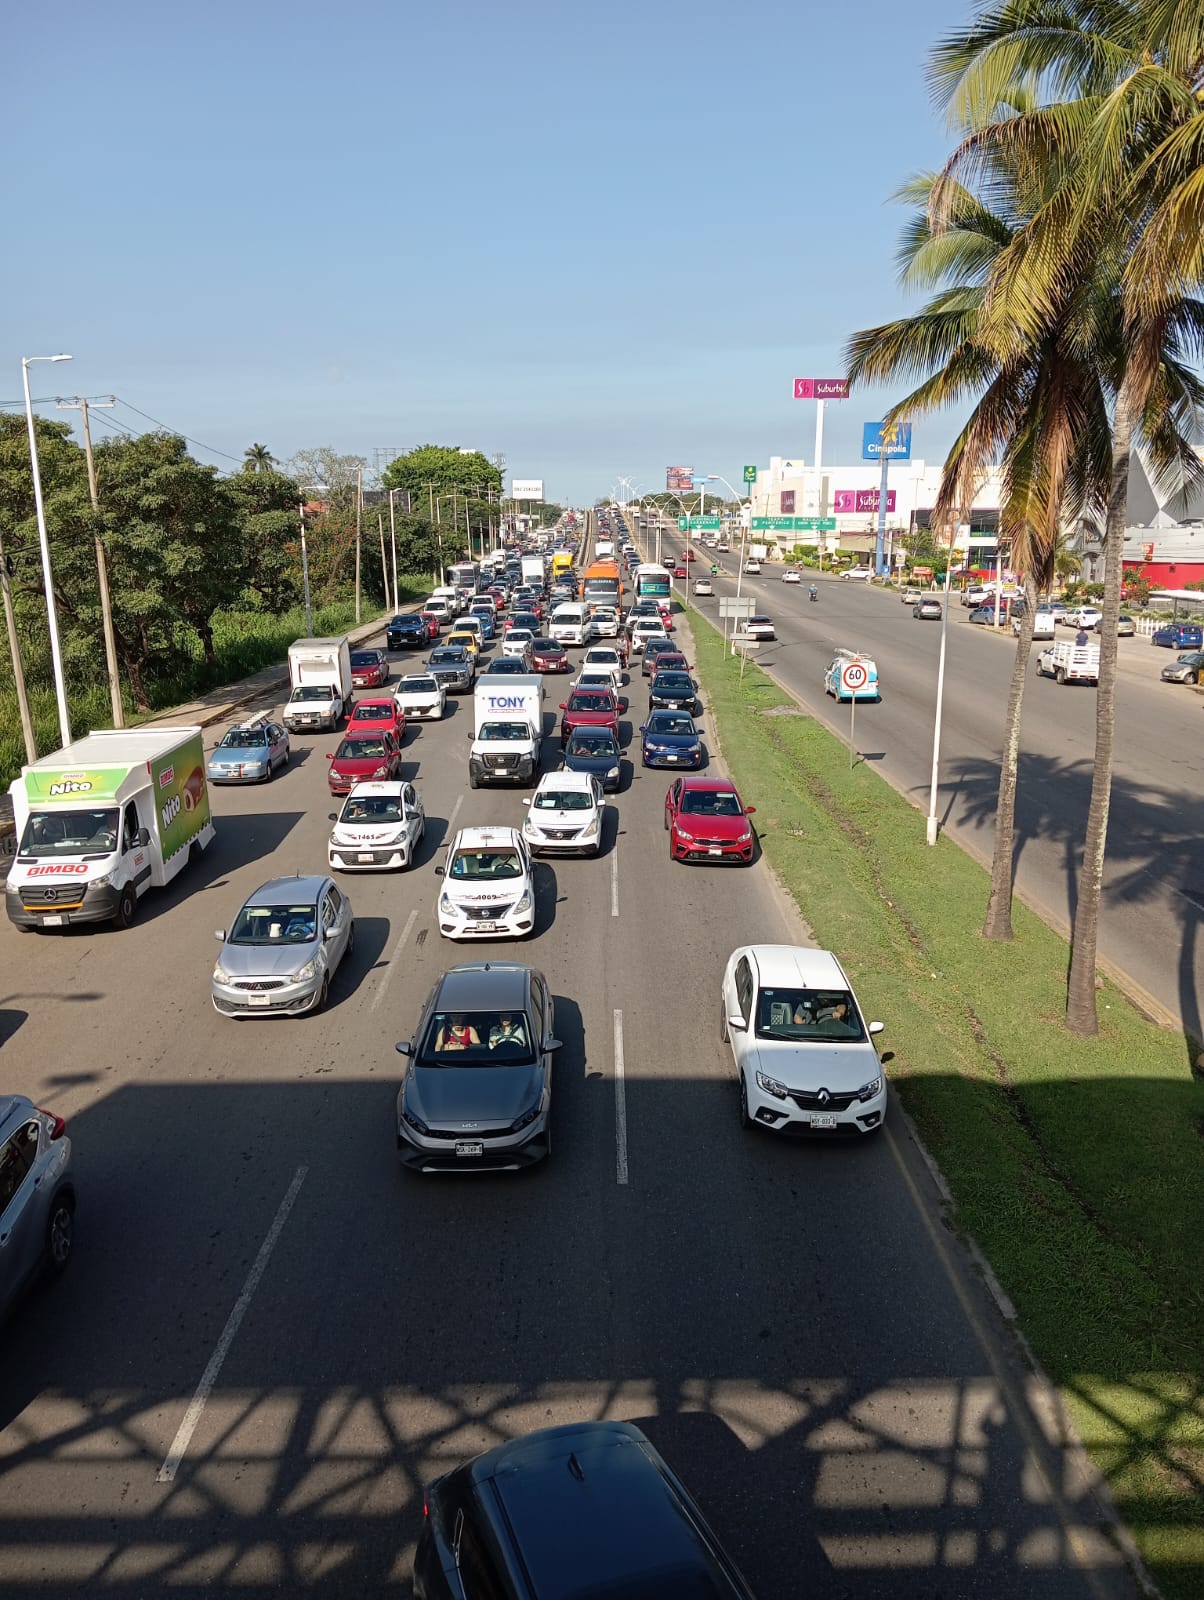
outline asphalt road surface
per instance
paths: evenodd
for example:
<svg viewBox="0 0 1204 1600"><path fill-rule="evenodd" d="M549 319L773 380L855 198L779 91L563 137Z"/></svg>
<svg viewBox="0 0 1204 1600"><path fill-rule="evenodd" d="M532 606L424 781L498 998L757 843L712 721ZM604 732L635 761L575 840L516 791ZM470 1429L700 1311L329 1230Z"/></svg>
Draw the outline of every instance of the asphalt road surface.
<svg viewBox="0 0 1204 1600"><path fill-rule="evenodd" d="M932 1182L897 1115L881 1137L849 1146L800 1145L740 1132L730 1058L718 1035L718 978L734 944L804 937L760 860L750 870L670 867L660 817L667 777L633 769L611 809L603 856L539 865L538 935L493 953L541 966L556 997L555 1153L545 1167L517 1176L421 1179L397 1169L393 1117L400 1062L393 1049L439 971L482 953L446 944L434 924L440 844L461 824L522 820L519 792L466 790L468 702L405 740L431 825L412 872L347 878L359 940L321 1018L233 1023L214 1014L207 994L215 942L248 891L274 873L325 869L331 736L295 743L292 766L267 787L216 792L217 841L200 866L143 905L132 929L24 937L3 928L2 1081L65 1113L75 1145L80 1197L76 1254L64 1278L35 1292L5 1329L0 1374L0 1592L54 1597L381 1596L406 1593L424 1481L503 1438L587 1416L637 1419L692 1488L762 1600L811 1595L1067 1600L1132 1592L1028 1375L1009 1356L994 1309L937 1214ZM839 594L822 614L827 638L873 612L877 597ZM864 719L888 726L903 687L887 656L885 707ZM935 636L916 630L917 683ZM646 690L638 673L629 694L638 724Z"/></svg>
<svg viewBox="0 0 1204 1600"><path fill-rule="evenodd" d="M1176 654L1138 637L1120 639L1116 747L1100 940L1100 952L1199 1036L1204 1035L1200 1011L1204 977L1204 701L1188 688L1159 683L1157 674ZM808 601L809 573L798 586L782 583L780 564L743 579L742 591L773 617L779 638L751 655L847 740L850 709L826 696L821 680L837 646L855 647L873 655L879 668L882 704L858 703L855 728L857 749L922 808L915 825L922 830L929 799L940 623L916 620L895 592L820 576L818 602ZM1095 732L1095 692L1035 677L1036 645L1024 699L1017 813L1017 885L1022 893L1067 928L1072 923L1090 788ZM989 862L992 851L1004 715L1014 657L1014 638L970 623L954 596L949 620L938 813L946 830ZM718 596L735 593L736 552L719 558L733 573L715 579L716 597L693 602L717 619ZM692 567L707 573L706 550Z"/></svg>

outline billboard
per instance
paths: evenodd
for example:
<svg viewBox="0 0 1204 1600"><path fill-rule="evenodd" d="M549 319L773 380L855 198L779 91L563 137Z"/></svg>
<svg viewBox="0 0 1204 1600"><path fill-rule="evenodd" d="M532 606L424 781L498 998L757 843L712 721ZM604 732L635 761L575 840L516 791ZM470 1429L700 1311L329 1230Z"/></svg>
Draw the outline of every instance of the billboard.
<svg viewBox="0 0 1204 1600"><path fill-rule="evenodd" d="M666 491L670 493L685 494L693 491L693 484L694 470L692 466L668 466L666 470Z"/></svg>
<svg viewBox="0 0 1204 1600"><path fill-rule="evenodd" d="M847 378L794 378L794 399L834 400L844 400L849 398L850 382Z"/></svg>
<svg viewBox="0 0 1204 1600"><path fill-rule="evenodd" d="M780 493L780 512L785 515L793 515L795 511L795 503L796 491L792 490L782 490Z"/></svg>
<svg viewBox="0 0 1204 1600"><path fill-rule="evenodd" d="M911 455L911 423L896 423L889 426L885 449L887 460L909 460ZM862 458L866 460L880 460L884 452L883 441L885 425L879 421L863 424Z"/></svg>
<svg viewBox="0 0 1204 1600"><path fill-rule="evenodd" d="M877 513L880 505L880 489L871 489L835 491L833 511L839 515ZM896 491L887 489L887 513L894 513L896 509Z"/></svg>
<svg viewBox="0 0 1204 1600"><path fill-rule="evenodd" d="M511 498L517 501L533 501L542 502L544 498L544 481L531 479L512 479L511 492Z"/></svg>

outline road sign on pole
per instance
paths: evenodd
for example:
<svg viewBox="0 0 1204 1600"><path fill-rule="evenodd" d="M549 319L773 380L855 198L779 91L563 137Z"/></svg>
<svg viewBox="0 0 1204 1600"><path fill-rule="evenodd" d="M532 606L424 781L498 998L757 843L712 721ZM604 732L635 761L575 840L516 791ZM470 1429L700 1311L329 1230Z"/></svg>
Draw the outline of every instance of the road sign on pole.
<svg viewBox="0 0 1204 1600"><path fill-rule="evenodd" d="M756 602L754 597L743 596L739 597L719 597L719 616L724 617L746 618L754 614Z"/></svg>
<svg viewBox="0 0 1204 1600"><path fill-rule="evenodd" d="M841 684L842 692L851 696L865 687L868 680L868 672L865 666L857 661L846 661L841 667Z"/></svg>

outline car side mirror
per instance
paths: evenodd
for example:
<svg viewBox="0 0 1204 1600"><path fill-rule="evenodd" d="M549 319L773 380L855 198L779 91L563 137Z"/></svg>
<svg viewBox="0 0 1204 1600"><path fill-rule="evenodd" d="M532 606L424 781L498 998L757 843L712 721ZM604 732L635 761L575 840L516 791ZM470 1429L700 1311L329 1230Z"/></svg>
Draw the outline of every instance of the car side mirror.
<svg viewBox="0 0 1204 1600"><path fill-rule="evenodd" d="M328 752L326 756L327 761L333 761L333 754Z"/></svg>
<svg viewBox="0 0 1204 1600"><path fill-rule="evenodd" d="M139 847L144 847L148 845L150 841L150 836L149 831L146 827L142 827L137 830L135 837L135 844Z"/></svg>
<svg viewBox="0 0 1204 1600"><path fill-rule="evenodd" d="M338 820L338 814L334 813L330 813L328 816L328 820L334 822Z"/></svg>
<svg viewBox="0 0 1204 1600"><path fill-rule="evenodd" d="M531 799L528 797L524 797L520 800L522 805L528 807L531 805Z"/></svg>
<svg viewBox="0 0 1204 1600"><path fill-rule="evenodd" d="M729 1028L736 1031L746 1031L746 1023L744 1018L738 1014L731 1014L727 1019Z"/></svg>
<svg viewBox="0 0 1204 1600"><path fill-rule="evenodd" d="M550 1052L559 1050L564 1042L554 1037L550 1037L544 1041L543 1048L544 1052Z"/></svg>
<svg viewBox="0 0 1204 1600"><path fill-rule="evenodd" d="M443 865L439 865L434 868L435 875L442 876L445 872Z"/></svg>
<svg viewBox="0 0 1204 1600"><path fill-rule="evenodd" d="M409 1057L412 1053L412 1043L409 1041L400 1041L395 1044L396 1053Z"/></svg>
<svg viewBox="0 0 1204 1600"><path fill-rule="evenodd" d="M750 805L745 807L746 814L751 815L755 813L757 809L755 805Z"/></svg>
<svg viewBox="0 0 1204 1600"><path fill-rule="evenodd" d="M884 1031L885 1024L879 1021L875 1021L868 1024L868 1031L870 1035L875 1035Z"/></svg>
<svg viewBox="0 0 1204 1600"><path fill-rule="evenodd" d="M328 926L323 929L322 937L325 942L333 938L338 930L336 926Z"/></svg>
<svg viewBox="0 0 1204 1600"><path fill-rule="evenodd" d="M224 942L226 935L225 930L222 929L214 930L214 937L220 942Z"/></svg>

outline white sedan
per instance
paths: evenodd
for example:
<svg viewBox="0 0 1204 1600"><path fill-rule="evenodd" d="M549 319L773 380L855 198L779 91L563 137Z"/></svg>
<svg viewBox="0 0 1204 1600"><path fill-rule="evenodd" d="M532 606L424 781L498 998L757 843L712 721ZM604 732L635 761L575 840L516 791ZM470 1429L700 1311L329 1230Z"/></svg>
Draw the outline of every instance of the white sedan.
<svg viewBox="0 0 1204 1600"><path fill-rule="evenodd" d="M756 614L749 617L745 623L744 632L748 638L760 640L774 640L776 636L774 625L770 617L763 614Z"/></svg>
<svg viewBox="0 0 1204 1600"><path fill-rule="evenodd" d="M588 649L581 660L580 668L583 673L608 673L616 692L623 686L624 672L621 656L616 648L607 646L596 646Z"/></svg>
<svg viewBox="0 0 1204 1600"><path fill-rule="evenodd" d="M781 581L785 583L797 584L801 583L801 578L800 574L796 568L787 568L782 572Z"/></svg>
<svg viewBox="0 0 1204 1600"><path fill-rule="evenodd" d="M505 658L513 657L519 659L524 659L529 655L535 635L529 628L514 628L505 633L503 637L501 654Z"/></svg>
<svg viewBox="0 0 1204 1600"><path fill-rule="evenodd" d="M441 720L446 712L446 689L440 680L428 674L402 676L394 688L393 695L395 704L407 719Z"/></svg>
<svg viewBox="0 0 1204 1600"><path fill-rule="evenodd" d="M847 977L834 953L787 945L752 945L736 949L727 962L721 986L721 1038L730 1045L739 1085L740 1125L787 1133L831 1136L872 1134L882 1127L887 1109L887 1084L873 1039L884 1025L865 1022Z"/></svg>
<svg viewBox="0 0 1204 1600"><path fill-rule="evenodd" d="M413 863L415 849L425 834L425 816L422 801L411 783L400 781L374 781L355 785L346 798L341 813L330 815L334 825L328 844L328 862L334 871L396 870L408 867Z"/></svg>
<svg viewBox="0 0 1204 1600"><path fill-rule="evenodd" d="M532 855L543 852L548 854L579 853L597 855L600 851L605 804L598 778L588 773L562 770L543 774L533 796L521 802L530 808L522 832Z"/></svg>

